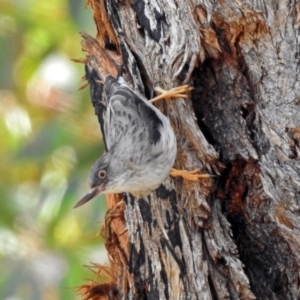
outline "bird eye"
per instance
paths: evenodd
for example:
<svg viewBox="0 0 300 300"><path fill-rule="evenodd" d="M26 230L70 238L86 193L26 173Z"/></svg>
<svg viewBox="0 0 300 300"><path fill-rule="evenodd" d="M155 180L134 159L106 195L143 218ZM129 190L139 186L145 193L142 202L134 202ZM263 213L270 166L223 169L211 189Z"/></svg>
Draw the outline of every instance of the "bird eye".
<svg viewBox="0 0 300 300"><path fill-rule="evenodd" d="M107 172L104 170L100 170L98 173L98 177L101 179L103 179L107 176Z"/></svg>

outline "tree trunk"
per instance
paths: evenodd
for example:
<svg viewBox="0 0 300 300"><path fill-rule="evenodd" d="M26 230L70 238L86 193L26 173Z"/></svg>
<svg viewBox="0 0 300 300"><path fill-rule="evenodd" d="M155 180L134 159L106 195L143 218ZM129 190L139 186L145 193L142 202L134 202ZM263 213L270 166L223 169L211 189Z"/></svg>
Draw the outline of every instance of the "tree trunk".
<svg viewBox="0 0 300 300"><path fill-rule="evenodd" d="M195 183L171 177L147 198L138 201L129 195L109 196L109 210L104 231L108 251L110 255L110 268L95 267L110 274L106 284L94 283L82 287L80 291L85 299L300 299L300 165L299 161L300 121L300 45L299 40L300 6L296 0L263 0L259 1L235 0L160 0L136 1L88 0L94 11L100 45L110 50L115 60L120 54L127 83L149 98L154 84L159 82L161 87L168 89L188 82L194 89L189 99L163 100L156 105L169 117L177 137L178 153L175 168L190 170L198 168L215 176ZM101 125L103 116L103 108L99 102L105 96L95 68L91 62L91 48L84 47L90 55L87 59L87 78L90 84L92 100ZM121 196L125 200L126 206L114 208Z"/></svg>

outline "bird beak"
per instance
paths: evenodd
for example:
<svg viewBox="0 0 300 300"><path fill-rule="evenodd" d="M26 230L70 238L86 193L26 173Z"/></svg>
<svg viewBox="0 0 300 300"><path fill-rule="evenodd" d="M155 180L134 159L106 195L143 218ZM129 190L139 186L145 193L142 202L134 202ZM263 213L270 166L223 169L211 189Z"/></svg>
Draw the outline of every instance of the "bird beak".
<svg viewBox="0 0 300 300"><path fill-rule="evenodd" d="M77 202L75 206L72 208L76 208L84 204L92 199L96 196L102 191L104 187L103 184L101 185L91 189L81 200Z"/></svg>

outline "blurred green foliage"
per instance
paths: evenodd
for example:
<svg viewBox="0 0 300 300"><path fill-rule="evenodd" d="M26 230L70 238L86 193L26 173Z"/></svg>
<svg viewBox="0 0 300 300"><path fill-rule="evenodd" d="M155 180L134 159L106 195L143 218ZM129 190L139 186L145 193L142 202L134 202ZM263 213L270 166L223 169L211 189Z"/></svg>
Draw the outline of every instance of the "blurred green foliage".
<svg viewBox="0 0 300 300"><path fill-rule="evenodd" d="M75 210L71 208L89 188L86 182L88 171L93 162L103 151L99 128L90 99L88 88L78 91L81 84L80 79L84 74L83 65L74 63L69 59L84 57L81 51L79 31L85 31L95 36L95 30L91 9L85 7L84 1L58 0L47 1L33 0L0 0L0 151L1 158L0 163L0 300L35 300L76 299L76 287L86 282L87 278L93 278L93 274L83 265L92 262L104 262L106 258L103 242L99 236L95 237L100 228L106 209L105 202L101 197Z"/></svg>

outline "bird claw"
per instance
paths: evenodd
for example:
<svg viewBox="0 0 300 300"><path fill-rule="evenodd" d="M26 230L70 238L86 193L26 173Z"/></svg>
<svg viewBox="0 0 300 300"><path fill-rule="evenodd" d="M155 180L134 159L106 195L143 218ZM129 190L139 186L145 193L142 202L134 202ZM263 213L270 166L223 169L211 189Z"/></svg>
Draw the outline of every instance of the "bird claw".
<svg viewBox="0 0 300 300"><path fill-rule="evenodd" d="M151 103L153 103L157 101L162 99L181 98L188 98L187 93L191 91L193 88L188 85L184 85L182 86L176 87L171 89L167 91L159 87L157 87L154 89L156 93L160 94L160 95L150 100Z"/></svg>
<svg viewBox="0 0 300 300"><path fill-rule="evenodd" d="M182 177L187 180L192 181L198 181L201 179L208 178L212 177L212 175L199 173L200 171L200 169L196 169L191 171L184 170L180 170L172 168L170 175L174 177Z"/></svg>

